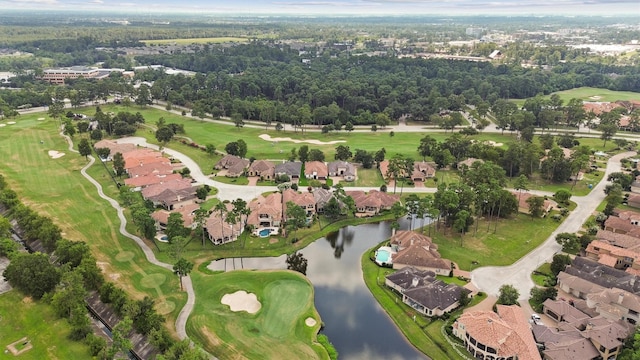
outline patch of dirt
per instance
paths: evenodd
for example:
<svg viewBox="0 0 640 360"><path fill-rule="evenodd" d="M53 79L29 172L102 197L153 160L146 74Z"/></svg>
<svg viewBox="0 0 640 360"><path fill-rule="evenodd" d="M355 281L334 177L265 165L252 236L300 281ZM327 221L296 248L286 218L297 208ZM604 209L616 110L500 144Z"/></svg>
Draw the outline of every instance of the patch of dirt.
<svg viewBox="0 0 640 360"><path fill-rule="evenodd" d="M30 297L24 297L22 300L22 302L26 304L30 304L33 303L33 299Z"/></svg>
<svg viewBox="0 0 640 360"><path fill-rule="evenodd" d="M278 239L276 238L271 238L269 241L270 244L274 244L278 242Z"/></svg>
<svg viewBox="0 0 640 360"><path fill-rule="evenodd" d="M165 300L161 302L156 306L156 311L161 315L165 315L170 313L174 310L176 306L174 302L169 300Z"/></svg>
<svg viewBox="0 0 640 360"><path fill-rule="evenodd" d="M222 344L222 341L214 334L210 331L207 327L203 326L200 331L204 336L207 342L213 346L218 346Z"/></svg>

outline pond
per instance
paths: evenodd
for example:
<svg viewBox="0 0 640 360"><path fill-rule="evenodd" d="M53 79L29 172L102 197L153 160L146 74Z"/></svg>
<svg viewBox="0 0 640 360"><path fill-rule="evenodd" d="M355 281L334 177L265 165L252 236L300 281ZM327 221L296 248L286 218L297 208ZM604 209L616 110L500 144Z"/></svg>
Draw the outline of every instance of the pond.
<svg viewBox="0 0 640 360"><path fill-rule="evenodd" d="M325 325L322 332L327 335L338 351L340 359L364 360L423 359L428 358L409 344L399 330L370 293L363 280L360 264L360 258L365 251L391 236L390 223L382 223L345 227L335 233L319 239L300 251L308 261L307 276L315 287L315 304ZM224 259L213 262L209 267L213 270L252 269L286 269L286 255L278 257L264 258ZM408 228L408 222L404 222L402 228Z"/></svg>

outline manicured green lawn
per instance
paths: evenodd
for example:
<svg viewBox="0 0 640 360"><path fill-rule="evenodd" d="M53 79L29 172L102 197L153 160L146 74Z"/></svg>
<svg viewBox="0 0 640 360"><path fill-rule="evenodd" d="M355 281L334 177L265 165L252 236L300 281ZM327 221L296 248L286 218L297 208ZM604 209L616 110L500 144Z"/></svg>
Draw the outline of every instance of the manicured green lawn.
<svg viewBox="0 0 640 360"><path fill-rule="evenodd" d="M206 275L194 271L193 276L197 298L202 300L197 302L193 312L187 324L187 330L191 338L220 359L253 358L258 359L328 359L328 355L322 346L317 343L316 337L321 325L321 320L314 306L314 294L312 284L301 274L288 271L235 271L210 275ZM261 304L261 309L253 315L244 311L232 312L230 307L221 303L222 297L240 290L255 294ZM310 317L318 322L313 326L307 326L304 320Z"/></svg>
<svg viewBox="0 0 640 360"><path fill-rule="evenodd" d="M90 358L88 347L82 343L69 340L70 327L66 319L60 319L55 315L51 306L42 302L34 302L30 298L26 298L16 290L11 291L0 295L0 350L0 359L31 359L35 360L46 359L85 359ZM34 348L16 357L9 352L4 353L5 347L26 336Z"/></svg>
<svg viewBox="0 0 640 360"><path fill-rule="evenodd" d="M545 263L541 265L535 270L539 273L534 273L532 274L532 278L535 284L539 286L546 286L545 281L546 279L550 279L551 277L550 263Z"/></svg>
<svg viewBox="0 0 640 360"><path fill-rule="evenodd" d="M24 202L40 213L50 217L62 229L65 239L87 241L107 280L113 281L136 299L149 296L155 299L158 308L171 325L186 300L186 295L180 292L178 278L169 271L148 263L139 247L131 240L118 233L119 222L115 210L104 200L98 197L96 188L80 175L80 169L88 162L83 157L68 151L66 143L55 131L54 120L35 121L44 114L22 115L16 125L0 128L0 168L11 187L16 191ZM115 186L100 163L96 163L87 172L106 185L105 193L113 197L117 194ZM53 159L46 153L50 150L65 152L64 157ZM152 286L142 280L163 277ZM80 137L76 134L76 143Z"/></svg>
<svg viewBox="0 0 640 360"><path fill-rule="evenodd" d="M640 100L640 93L623 91L615 91L604 89L588 87L582 87L564 91L556 92L566 105L572 98L577 98L586 101L591 101L614 102L620 100ZM525 99L518 99L513 101L515 102L520 106L524 105ZM550 95L543 98L550 99Z"/></svg>
<svg viewBox="0 0 640 360"><path fill-rule="evenodd" d="M352 186L365 187L378 187L384 184L384 181L381 174L379 168L374 167L370 169L358 168L357 171L357 177L356 181L352 182L341 181L340 184L346 187Z"/></svg>
<svg viewBox="0 0 640 360"><path fill-rule="evenodd" d="M469 232L463 236L458 233L453 234L453 230L447 228L445 236L442 227L436 232L432 225L431 235L434 241L438 246L438 250L442 256L457 263L461 270L470 270L473 261L477 261L480 266L488 266L492 265L499 266L511 264L541 244L558 226L559 222L553 221L550 217L535 219L528 215L520 214L510 219L503 219L498 222L497 229L494 234L495 221L491 221L488 231L488 221L482 218L479 223L477 235L474 236L475 224L471 226ZM426 228L423 233L429 234Z"/></svg>

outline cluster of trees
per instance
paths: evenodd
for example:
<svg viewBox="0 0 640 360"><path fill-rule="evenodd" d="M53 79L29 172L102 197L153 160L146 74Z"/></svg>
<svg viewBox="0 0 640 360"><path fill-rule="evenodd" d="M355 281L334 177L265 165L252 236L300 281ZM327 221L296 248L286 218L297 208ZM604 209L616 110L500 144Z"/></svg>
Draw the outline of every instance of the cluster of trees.
<svg viewBox="0 0 640 360"><path fill-rule="evenodd" d="M110 282L106 282L87 244L80 241L72 241L62 238L60 229L48 218L39 215L20 202L15 192L8 187L3 177L0 174L0 203L17 222L19 233L28 244L40 240L47 253L30 253L16 252L16 245L10 245L5 241L10 225L6 218L0 217L0 254L10 256L10 262L3 274L10 284L28 296L49 302L59 317L68 319L71 329L70 338L77 341L85 341L89 346L93 356L103 359L113 359L118 352L131 349L131 343L127 338L132 328L141 333L150 336L151 341L164 354L166 359L179 359L184 354L190 354L195 359L205 358L199 351L190 349L187 343L175 343L164 326L164 318L154 310L154 301L149 297L136 301L129 299L125 292ZM99 291L102 302L111 303L116 311L123 319L115 328L113 332L114 343L109 347L103 339L92 334L91 324L85 305L85 298L90 291ZM48 254L53 252L54 258Z"/></svg>

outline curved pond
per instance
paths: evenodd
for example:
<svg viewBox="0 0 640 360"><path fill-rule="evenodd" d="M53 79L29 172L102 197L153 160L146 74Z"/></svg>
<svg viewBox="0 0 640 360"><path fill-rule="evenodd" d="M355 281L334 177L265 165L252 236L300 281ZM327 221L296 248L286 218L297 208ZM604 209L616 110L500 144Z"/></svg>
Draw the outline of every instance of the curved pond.
<svg viewBox="0 0 640 360"><path fill-rule="evenodd" d="M426 359L427 357L409 344L369 291L363 280L360 264L360 258L365 251L391 236L390 223L381 223L346 227L334 233L319 239L300 251L308 261L307 276L315 287L315 304L325 325L323 333L327 335L338 351L340 359L375 360ZM212 262L209 267L213 270L254 269L286 269L286 256L262 258L225 259ZM408 223L401 223L404 228L408 228Z"/></svg>

